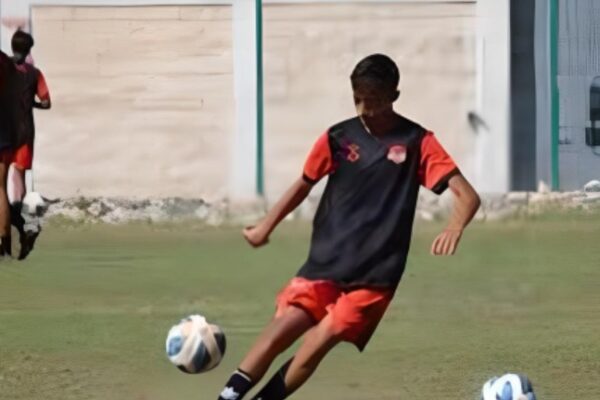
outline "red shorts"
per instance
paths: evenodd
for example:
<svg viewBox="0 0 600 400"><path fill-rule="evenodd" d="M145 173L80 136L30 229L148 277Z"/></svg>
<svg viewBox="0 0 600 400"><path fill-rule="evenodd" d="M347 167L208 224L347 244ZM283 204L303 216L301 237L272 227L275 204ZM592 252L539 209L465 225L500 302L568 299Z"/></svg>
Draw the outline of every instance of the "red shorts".
<svg viewBox="0 0 600 400"><path fill-rule="evenodd" d="M393 296L393 290L387 289L366 288L346 289L342 288L333 282L325 280L310 280L303 278L295 278L277 295L277 307L276 316L281 315L288 306L295 306L304 310L317 322L321 321L326 315L330 314L336 334L340 334L343 340L353 343L362 351L368 342L385 312Z"/></svg>
<svg viewBox="0 0 600 400"><path fill-rule="evenodd" d="M12 162L18 168L23 170L32 169L33 153L33 147L29 144L24 144L15 150L13 155Z"/></svg>

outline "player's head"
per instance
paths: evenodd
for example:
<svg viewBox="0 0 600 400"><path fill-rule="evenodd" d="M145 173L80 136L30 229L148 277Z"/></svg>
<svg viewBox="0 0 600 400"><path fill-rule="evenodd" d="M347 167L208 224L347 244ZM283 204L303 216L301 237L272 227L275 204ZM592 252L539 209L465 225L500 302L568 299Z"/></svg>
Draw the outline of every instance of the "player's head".
<svg viewBox="0 0 600 400"><path fill-rule="evenodd" d="M11 42L13 54L17 62L24 62L31 50L34 45L34 39L30 34L19 29L14 34Z"/></svg>
<svg viewBox="0 0 600 400"><path fill-rule="evenodd" d="M400 78L400 74L398 68L392 59L385 55L381 54L374 54L365 58L358 63L351 74L351 80L355 103L358 114L362 117L373 118L392 110L392 104L398 99L399 95L398 86Z"/></svg>

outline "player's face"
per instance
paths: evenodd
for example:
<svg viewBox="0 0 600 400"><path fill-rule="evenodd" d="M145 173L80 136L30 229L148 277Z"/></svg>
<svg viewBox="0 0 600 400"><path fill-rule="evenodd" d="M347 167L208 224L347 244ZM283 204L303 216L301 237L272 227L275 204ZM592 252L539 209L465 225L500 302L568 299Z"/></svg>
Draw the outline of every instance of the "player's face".
<svg viewBox="0 0 600 400"><path fill-rule="evenodd" d="M360 117L368 119L377 118L387 114L392 110L392 106L397 97L398 92L396 91L391 92L382 90L379 88L369 85L358 85L353 89L354 101L357 113Z"/></svg>

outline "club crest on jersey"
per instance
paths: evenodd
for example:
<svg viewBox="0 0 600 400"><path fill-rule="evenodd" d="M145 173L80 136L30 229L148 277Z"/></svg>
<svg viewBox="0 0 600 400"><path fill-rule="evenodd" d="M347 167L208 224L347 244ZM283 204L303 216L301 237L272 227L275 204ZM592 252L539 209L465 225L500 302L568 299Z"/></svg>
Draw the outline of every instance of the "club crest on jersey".
<svg viewBox="0 0 600 400"><path fill-rule="evenodd" d="M395 163L396 164L400 164L404 162L406 160L407 156L407 150L406 146L402 145L394 145L389 148L387 156L387 159Z"/></svg>
<svg viewBox="0 0 600 400"><path fill-rule="evenodd" d="M353 143L346 146L346 160L347 160L354 163L360 159L360 155L358 151L361 147Z"/></svg>

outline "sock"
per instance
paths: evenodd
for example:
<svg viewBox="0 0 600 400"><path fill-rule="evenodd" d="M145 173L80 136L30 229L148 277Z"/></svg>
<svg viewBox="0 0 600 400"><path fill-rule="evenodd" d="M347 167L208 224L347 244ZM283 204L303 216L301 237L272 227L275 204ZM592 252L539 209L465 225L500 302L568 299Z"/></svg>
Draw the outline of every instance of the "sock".
<svg viewBox="0 0 600 400"><path fill-rule="evenodd" d="M25 221L21 213L22 209L22 202L15 202L10 205L10 210L11 224L14 225L21 235L24 233L24 229Z"/></svg>
<svg viewBox="0 0 600 400"><path fill-rule="evenodd" d="M238 368L232 375L229 379L219 397L218 400L241 400L246 393L252 388L254 384L249 376Z"/></svg>
<svg viewBox="0 0 600 400"><path fill-rule="evenodd" d="M282 366L275 374L271 379L260 391L252 400L283 400L288 396L287 392L284 379L287 371L292 360L290 360Z"/></svg>

